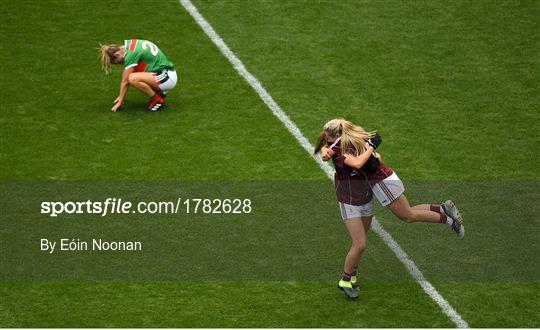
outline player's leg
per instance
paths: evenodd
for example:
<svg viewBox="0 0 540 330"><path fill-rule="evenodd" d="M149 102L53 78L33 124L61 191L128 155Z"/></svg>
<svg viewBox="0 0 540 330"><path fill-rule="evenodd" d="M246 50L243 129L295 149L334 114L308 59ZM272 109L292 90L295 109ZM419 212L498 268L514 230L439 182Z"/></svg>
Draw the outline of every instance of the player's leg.
<svg viewBox="0 0 540 330"><path fill-rule="evenodd" d="M447 201L439 206L426 204L420 205L416 207L410 207L409 203L406 197L403 194L386 206L399 218L407 223L419 222L436 223L445 223L451 226L452 230L458 235L460 239L464 238L465 229L463 225L461 216L452 201Z"/></svg>
<svg viewBox="0 0 540 330"><path fill-rule="evenodd" d="M345 224L351 238L351 245L345 259L343 275L337 286L351 299L356 299L358 296L358 289L351 281L353 274L353 272L356 268L363 252L366 246L365 231L361 217L353 217L345 220Z"/></svg>
<svg viewBox="0 0 540 330"><path fill-rule="evenodd" d="M414 210L429 210L440 214L443 213L447 215L448 216L452 217L452 219L460 219L461 222L461 216L459 212L452 201L451 200L447 200L447 201L441 204L421 204L410 207Z"/></svg>
<svg viewBox="0 0 540 330"><path fill-rule="evenodd" d="M408 223L418 222L449 223L446 214L439 213L426 209L412 208L409 204L409 202L405 196L406 195L402 195L397 198L391 203L386 206L396 216L400 219Z"/></svg>
<svg viewBox="0 0 540 330"><path fill-rule="evenodd" d="M371 215L367 216L362 216L362 220L366 237L367 237L367 233L370 229L371 228L372 220L373 216Z"/></svg>
<svg viewBox="0 0 540 330"><path fill-rule="evenodd" d="M389 204L386 207L400 219L408 223L419 222L446 223L446 215L432 211L429 209L412 208L409 204L408 200L404 194L402 194Z"/></svg>
<svg viewBox="0 0 540 330"><path fill-rule="evenodd" d="M404 194L404 184L394 171L391 176L375 184L372 188L374 194L383 206L387 207L391 211L400 219L408 223L417 222L431 222L436 223L441 222L446 223L446 215L432 211L426 204L413 208L410 206L408 201Z"/></svg>
<svg viewBox="0 0 540 330"><path fill-rule="evenodd" d="M159 86L155 79L155 74L150 72L135 72L130 74L128 80L129 84L137 89L146 95L152 97L161 90L160 89Z"/></svg>
<svg viewBox="0 0 540 330"><path fill-rule="evenodd" d="M361 218L361 222L362 220L365 236L365 240L367 243L367 234L371 226L372 220L372 210L373 210L371 202L370 201L371 207L371 212L369 212L370 216L362 216ZM357 286L357 275L358 263L357 263L354 268L351 274L351 280L350 280L353 286ZM366 247L366 244L364 244L364 251Z"/></svg>
<svg viewBox="0 0 540 330"><path fill-rule="evenodd" d="M345 259L344 270L346 274L352 275L353 270L355 269L358 264L361 257L367 245L366 234L364 227L364 221L362 221L362 218L352 218L345 221L345 224L351 238L351 244L350 249Z"/></svg>
<svg viewBox="0 0 540 330"><path fill-rule="evenodd" d="M436 204L421 204L413 206L410 208L417 210L429 210L436 211L432 209L431 210L431 206ZM440 205L436 205L439 209L440 210L435 212L440 213L441 213L440 209Z"/></svg>
<svg viewBox="0 0 540 330"><path fill-rule="evenodd" d="M458 210L450 200L440 205L432 204L422 204L412 207L410 205L404 194L404 185L395 172L391 176L375 184L372 188L374 194L383 206L387 207L391 211L400 219L408 223L418 222L437 223L445 223L451 226L453 231L463 240L464 235L464 228L462 224L462 220Z"/></svg>
<svg viewBox="0 0 540 330"><path fill-rule="evenodd" d="M155 73L145 72L138 72L130 74L129 79L129 83L136 88L151 98L149 104L148 102L147 110L153 112L157 111L164 107L165 103L164 99L160 94L161 89Z"/></svg>

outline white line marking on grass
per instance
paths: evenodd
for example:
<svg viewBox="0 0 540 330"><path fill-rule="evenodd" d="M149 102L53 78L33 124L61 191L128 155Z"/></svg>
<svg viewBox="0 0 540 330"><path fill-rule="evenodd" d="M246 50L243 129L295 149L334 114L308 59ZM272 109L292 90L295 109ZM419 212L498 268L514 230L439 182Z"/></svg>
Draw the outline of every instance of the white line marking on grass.
<svg viewBox="0 0 540 330"><path fill-rule="evenodd" d="M297 126L279 106L256 78L247 70L243 64L229 48L213 28L198 11L196 7L189 1L180 0L181 3L215 44L221 52L230 62L237 71L257 93L260 97L273 113L285 126L288 130L297 140L300 144L308 153L312 154L313 148L310 143L301 132ZM333 177L333 171L332 167L318 157L313 156L313 158L330 177Z"/></svg>
<svg viewBox="0 0 540 330"><path fill-rule="evenodd" d="M434 287L424 276L420 270L401 247L394 239L382 226L374 217L372 227L374 230L390 248L394 252L397 257L405 266L409 272L421 286L426 293L438 304L446 315L455 323L458 328L470 328L468 324Z"/></svg>
<svg viewBox="0 0 540 330"><path fill-rule="evenodd" d="M331 166L324 162L318 157L312 154L313 147L297 126L273 99L262 85L259 80L248 71L240 60L230 49L223 40L189 0L180 0L181 4L189 13L218 48L222 54L226 57L236 70L256 92L272 112L284 125L287 129L296 139L304 149L308 152L330 179L333 179L333 175L334 171ZM460 328L469 328L468 324L442 296L424 276L416 265L394 239L382 226L375 217L373 220L373 229L394 253L399 260L423 289L440 307L445 314Z"/></svg>

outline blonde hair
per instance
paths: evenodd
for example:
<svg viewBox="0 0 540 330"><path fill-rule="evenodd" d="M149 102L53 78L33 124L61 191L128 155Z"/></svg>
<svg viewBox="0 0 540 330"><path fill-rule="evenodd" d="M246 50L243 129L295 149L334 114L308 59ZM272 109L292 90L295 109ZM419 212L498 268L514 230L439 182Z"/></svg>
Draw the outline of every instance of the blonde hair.
<svg viewBox="0 0 540 330"><path fill-rule="evenodd" d="M367 149L365 144L367 140L374 136L375 132L367 132L361 127L343 118L337 118L329 121L323 126L323 129L317 140L314 153L318 153L323 146L327 144L327 136L336 137L341 137L341 149L343 154L348 154L350 146L352 146L356 156L362 153Z"/></svg>
<svg viewBox="0 0 540 330"><path fill-rule="evenodd" d="M116 44L112 44L106 45L100 44L100 46L98 50L100 57L102 70L105 72L105 75L109 75L111 71L111 64L115 64L114 59L114 54L122 48L118 45Z"/></svg>

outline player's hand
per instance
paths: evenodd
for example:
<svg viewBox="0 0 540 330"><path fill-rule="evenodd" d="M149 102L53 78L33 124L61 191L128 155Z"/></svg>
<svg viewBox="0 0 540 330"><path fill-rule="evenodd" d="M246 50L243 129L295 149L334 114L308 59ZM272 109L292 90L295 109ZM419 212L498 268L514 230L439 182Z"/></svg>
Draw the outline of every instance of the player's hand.
<svg viewBox="0 0 540 330"><path fill-rule="evenodd" d="M369 144L375 150L376 150L378 146L382 143L382 138L379 133L375 133L375 135L366 142Z"/></svg>
<svg viewBox="0 0 540 330"><path fill-rule="evenodd" d="M121 101L117 101L111 109L112 112L115 112L121 107L122 103Z"/></svg>
<svg viewBox="0 0 540 330"><path fill-rule="evenodd" d="M327 146L323 146L321 149L321 152L323 156L325 155L331 157L335 154L335 153L331 148Z"/></svg>
<svg viewBox="0 0 540 330"><path fill-rule="evenodd" d="M326 161L330 160L335 153L332 149L326 146L323 146L321 150L321 156L324 161Z"/></svg>

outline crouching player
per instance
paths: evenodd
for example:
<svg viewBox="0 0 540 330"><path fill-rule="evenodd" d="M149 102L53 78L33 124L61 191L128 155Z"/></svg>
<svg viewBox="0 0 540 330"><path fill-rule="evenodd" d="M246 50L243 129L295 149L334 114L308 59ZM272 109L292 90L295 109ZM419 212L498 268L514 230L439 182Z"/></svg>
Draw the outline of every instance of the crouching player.
<svg viewBox="0 0 540 330"><path fill-rule="evenodd" d="M120 108L124 100L129 86L132 86L148 96L150 100L147 107L147 111L154 112L159 110L165 107L165 98L167 93L176 86L177 76L173 64L155 44L146 40L133 39L129 40L125 40L124 45L111 44L107 45L100 45L99 51L100 55L102 68L107 76L111 71L111 64L124 64L124 70L120 87L119 96L115 99L114 104L111 110L115 112Z"/></svg>

